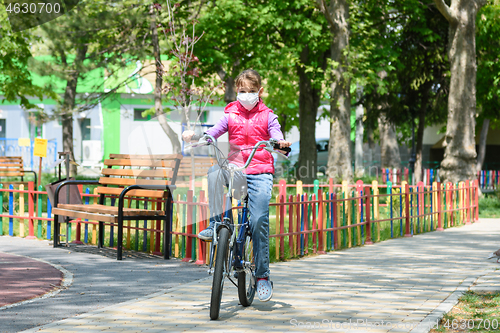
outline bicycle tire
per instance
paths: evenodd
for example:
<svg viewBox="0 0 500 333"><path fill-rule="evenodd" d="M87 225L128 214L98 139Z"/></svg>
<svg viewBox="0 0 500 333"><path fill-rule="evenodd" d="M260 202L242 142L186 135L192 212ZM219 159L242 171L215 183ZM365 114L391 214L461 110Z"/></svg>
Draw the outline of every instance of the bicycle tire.
<svg viewBox="0 0 500 333"><path fill-rule="evenodd" d="M255 294L256 290L256 286L253 265L252 263L249 270L242 270L238 272L238 294L240 303L243 307L247 307L251 305L254 299ZM245 239L245 244L244 244L242 257L244 261L249 261L252 254L253 247L251 243L251 237L247 235Z"/></svg>
<svg viewBox="0 0 500 333"><path fill-rule="evenodd" d="M216 252L215 265L213 277L213 281L211 297L210 312L210 316L211 320L215 320L219 318L220 308L223 288L224 280L224 266L226 265L228 253L229 235L229 231L226 227L222 227L219 232L217 248Z"/></svg>

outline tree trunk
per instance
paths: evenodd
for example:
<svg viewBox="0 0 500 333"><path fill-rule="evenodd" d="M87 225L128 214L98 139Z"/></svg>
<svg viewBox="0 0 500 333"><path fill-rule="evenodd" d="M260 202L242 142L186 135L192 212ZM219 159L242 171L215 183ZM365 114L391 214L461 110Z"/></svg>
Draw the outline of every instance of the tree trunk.
<svg viewBox="0 0 500 333"><path fill-rule="evenodd" d="M481 170L483 166L485 156L487 141L487 135L488 133L490 120L488 119L484 119L481 132L479 146L479 151L477 160L476 171L477 172L481 171Z"/></svg>
<svg viewBox="0 0 500 333"><path fill-rule="evenodd" d="M297 69L299 78L299 115L300 147L298 163L298 167L296 171L296 176L306 184L312 184L316 178L317 168L317 152L315 131L317 112L320 102L320 90L313 87L312 82L305 70L305 68L298 65ZM308 62L308 47L306 46L301 53L301 61L303 65Z"/></svg>
<svg viewBox="0 0 500 333"><path fill-rule="evenodd" d="M350 135L351 131L350 118L351 112L350 79L345 76L348 70L348 57L347 52L349 45L349 3L345 0L331 0L328 8L323 0L320 6L329 24L333 39L331 45L331 58L336 65L332 69L330 120L331 124L327 175L339 183L342 180L352 181L352 167L351 144Z"/></svg>
<svg viewBox="0 0 500 333"><path fill-rule="evenodd" d="M355 145L355 173L356 177L361 177L364 175L363 154L363 147L364 125L363 121L364 113L364 109L362 103L356 107L356 122ZM361 98L361 89L358 93L358 97Z"/></svg>
<svg viewBox="0 0 500 333"><path fill-rule="evenodd" d="M63 102L61 116L63 140L63 152L70 152L70 159L75 161L73 139L73 112L75 111L76 101L76 93L78 80L80 73L79 69L85 58L88 47L83 45L78 48L75 60L71 72L68 77ZM70 176L73 177L77 175L77 165L70 163Z"/></svg>
<svg viewBox="0 0 500 333"><path fill-rule="evenodd" d="M422 152L423 144L423 140L425 125L425 116L427 104L427 100L424 98L422 102L422 106L419 113L419 121L417 133L416 153L416 157L414 173L415 177L415 182L423 181L423 167L422 163L423 159Z"/></svg>
<svg viewBox="0 0 500 333"><path fill-rule="evenodd" d="M434 0L437 7L449 22L449 37L450 42L448 52L451 76L448 103L448 113L447 128L444 143L445 149L444 158L441 164L440 176L442 181L455 183L475 178L476 170L475 129L476 99L476 65L475 42L476 16L480 8L485 4L487 0L451 0L451 6L446 5L444 0Z"/></svg>
<svg viewBox="0 0 500 333"><path fill-rule="evenodd" d="M162 107L162 87L163 83L162 76L162 64L160 54L160 49L159 45L157 28L156 15L154 11L154 7L151 5L150 13L151 17L151 21L150 25L152 33L152 43L156 67L156 77L154 95L155 114L159 121L160 125L168 137L172 145L172 150L174 154L181 153L181 145L178 136L169 125Z"/></svg>
<svg viewBox="0 0 500 333"><path fill-rule="evenodd" d="M234 78L230 76L220 67L220 68L217 73L218 73L219 77L223 82L224 80L225 86L224 99L225 103L230 103L237 100L236 99L235 82Z"/></svg>
<svg viewBox="0 0 500 333"><path fill-rule="evenodd" d="M287 118L288 118L287 114L283 113L278 115L278 120L280 124L280 127L283 133L284 138L286 141L286 134Z"/></svg>
<svg viewBox="0 0 500 333"><path fill-rule="evenodd" d="M381 168L400 168L401 164L401 160L398 143L396 137L396 135L393 124L389 123L385 115L381 114L378 120L381 151Z"/></svg>

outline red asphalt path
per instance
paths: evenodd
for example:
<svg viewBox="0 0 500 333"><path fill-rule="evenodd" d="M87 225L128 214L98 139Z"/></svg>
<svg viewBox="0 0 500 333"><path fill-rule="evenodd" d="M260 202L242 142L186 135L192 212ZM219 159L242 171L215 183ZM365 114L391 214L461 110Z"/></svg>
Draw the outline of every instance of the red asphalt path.
<svg viewBox="0 0 500 333"><path fill-rule="evenodd" d="M39 261L20 256L13 255L0 252L0 307L11 304L30 299L40 296L54 289L60 285L63 277L62 272L50 265Z"/></svg>

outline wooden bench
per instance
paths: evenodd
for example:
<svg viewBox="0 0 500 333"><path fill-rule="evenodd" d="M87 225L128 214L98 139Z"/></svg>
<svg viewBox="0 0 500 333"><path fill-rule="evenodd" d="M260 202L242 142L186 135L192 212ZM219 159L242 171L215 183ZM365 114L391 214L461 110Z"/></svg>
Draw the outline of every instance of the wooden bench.
<svg viewBox="0 0 500 333"><path fill-rule="evenodd" d="M216 157L194 157L194 176L197 177L202 176L207 176L208 171L210 167L217 163ZM191 156L183 156L180 165L178 175L179 176L189 177L193 175L192 170L192 163Z"/></svg>
<svg viewBox="0 0 500 333"><path fill-rule="evenodd" d="M33 173L35 185L37 182L37 175L34 171L30 171L24 170L22 157L18 156L0 156L0 183L5 184L28 184L24 181L24 177L26 173ZM21 178L21 181L1 181L1 179L6 177L13 178Z"/></svg>
<svg viewBox="0 0 500 333"><path fill-rule="evenodd" d="M193 174L192 171L192 165L191 156L183 156L180 165L178 176L182 178L177 183L178 187L186 187L191 188L191 186L194 186L194 179L192 179ZM209 168L213 165L217 163L216 157L195 157L194 177L206 177L208 173Z"/></svg>
<svg viewBox="0 0 500 333"><path fill-rule="evenodd" d="M58 216L62 216L99 221L98 238L98 247L102 248L104 239L104 223L118 227L117 261L122 259L123 228L123 220L163 220L164 227L163 244L164 258L169 260L170 250L170 231L173 205L172 192L175 188L175 184L182 154L160 155L137 155L111 154L109 159L104 161L104 167L101 172L102 175L98 181L70 180L62 182L56 190L54 198L54 247L59 246L59 228L60 224ZM98 184L97 191L99 195L99 204L58 204L59 194L62 187L69 184ZM142 198L153 198L161 201L164 206L164 210L127 208L124 203L125 199L129 200L129 206L132 200L138 200ZM118 198L118 206L111 206L105 204L105 197Z"/></svg>

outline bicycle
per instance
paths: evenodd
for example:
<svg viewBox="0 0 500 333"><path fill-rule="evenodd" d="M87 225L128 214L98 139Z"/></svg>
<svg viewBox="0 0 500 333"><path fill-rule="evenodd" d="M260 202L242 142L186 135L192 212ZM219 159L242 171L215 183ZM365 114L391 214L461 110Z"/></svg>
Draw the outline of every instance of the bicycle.
<svg viewBox="0 0 500 333"><path fill-rule="evenodd" d="M213 276L210 310L211 321L219 318L224 280L225 276L237 287L239 300L242 306L247 307L252 304L256 290L255 266L252 255L253 247L248 215L248 195L243 196L241 214L238 219L237 234L233 220L232 199L233 179L235 172L244 170L248 167L257 149L262 148L270 152L277 153L287 158L288 157L275 149L290 153L290 148L280 148L277 140L272 139L256 143L244 166L240 167L227 163L227 159L222 160L219 156L223 153L216 151L216 157L220 168L229 171L230 175L228 188L222 222L215 222L215 227L210 249L208 273ZM216 140L211 136L206 134L196 143L189 145L189 147L197 147L205 145L212 145L218 150ZM237 284L232 280L231 276L237 278Z"/></svg>

